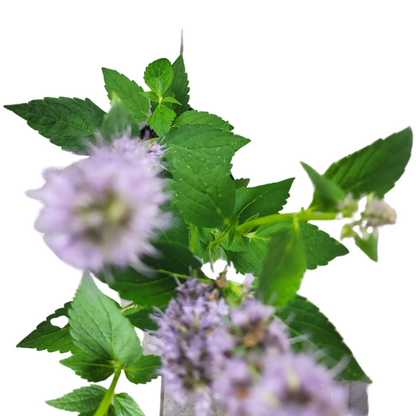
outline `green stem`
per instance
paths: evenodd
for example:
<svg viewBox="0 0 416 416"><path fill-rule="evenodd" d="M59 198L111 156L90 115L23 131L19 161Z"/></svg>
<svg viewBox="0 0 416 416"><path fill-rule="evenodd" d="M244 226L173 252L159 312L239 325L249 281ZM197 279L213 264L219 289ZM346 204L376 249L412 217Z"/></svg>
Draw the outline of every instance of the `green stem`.
<svg viewBox="0 0 416 416"><path fill-rule="evenodd" d="M192 278L192 276L180 274L178 273L168 271L161 269L155 269L153 270L159 273L166 274L171 276L175 276L179 278L188 279ZM213 280L208 278L206 279L201 277L197 277L200 282L209 283L213 283Z"/></svg>
<svg viewBox="0 0 416 416"><path fill-rule="evenodd" d="M94 415L95 416L103 416L107 415L108 410L111 403L118 380L121 374L121 368L116 368L115 371L114 377L111 384L97 410Z"/></svg>
<svg viewBox="0 0 416 416"><path fill-rule="evenodd" d="M299 221L325 220L332 220L336 219L337 213L311 213L306 211L302 211L297 213L275 214L259 218L253 220L240 225L236 227L236 231L241 233L254 227L273 222L293 221L295 217Z"/></svg>

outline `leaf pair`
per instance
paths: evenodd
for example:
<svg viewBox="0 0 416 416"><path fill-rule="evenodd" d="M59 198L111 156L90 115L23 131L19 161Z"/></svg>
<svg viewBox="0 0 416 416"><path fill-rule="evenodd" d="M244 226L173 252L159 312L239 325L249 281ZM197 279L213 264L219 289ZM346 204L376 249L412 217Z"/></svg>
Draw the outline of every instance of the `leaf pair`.
<svg viewBox="0 0 416 416"><path fill-rule="evenodd" d="M356 152L332 164L322 176L305 163L301 163L311 180L315 188L313 199L310 205L314 211L333 212L339 211L338 205L339 201L344 200L347 194L351 194L357 201L365 195L373 194L377 198L383 198L387 192L393 188L396 181L401 177L410 158L413 138L412 131L409 127L384 139L380 139ZM377 262L377 238L370 234L366 240L358 236L354 238L356 245L371 259Z"/></svg>
<svg viewBox="0 0 416 416"><path fill-rule="evenodd" d="M323 175L320 175L309 166L303 163L302 164L316 188L311 206L317 207L316 210L328 210L335 209L336 202L350 192L356 200L371 193L378 198L383 198L386 193L393 188L396 181L401 177L410 158L413 138L412 129L409 127L399 132L391 135L385 139L380 139L332 164Z"/></svg>
<svg viewBox="0 0 416 416"><path fill-rule="evenodd" d="M138 337L128 318L124 316L115 302L101 293L89 275L85 274L77 291L71 307L69 311L71 331L71 335L76 346L80 348L82 352L62 361L63 364L73 369L78 375L90 381L101 381L112 375L116 367L124 370L127 378L134 383L145 383L157 376L154 371L160 364L159 357L142 355L143 351Z"/></svg>
<svg viewBox="0 0 416 416"><path fill-rule="evenodd" d="M147 92L143 92L140 94L155 103L158 105L153 107L152 114L148 121L149 126L154 130L160 138L169 131L175 117L188 109L189 95L188 97L189 88L182 55L180 55L173 65L165 58L160 59L153 62L146 68L144 76L144 81L151 91ZM178 110L180 106L185 106L182 111Z"/></svg>

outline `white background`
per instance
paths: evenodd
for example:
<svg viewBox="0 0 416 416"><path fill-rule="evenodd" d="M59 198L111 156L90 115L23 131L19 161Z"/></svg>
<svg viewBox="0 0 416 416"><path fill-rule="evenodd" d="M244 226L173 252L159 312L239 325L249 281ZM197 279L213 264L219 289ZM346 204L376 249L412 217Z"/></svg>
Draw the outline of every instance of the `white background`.
<svg viewBox="0 0 416 416"><path fill-rule="evenodd" d="M253 140L234 157L234 177L250 177L252 186L296 177L285 213L309 205L312 188L298 161L304 161L323 173L330 163L375 141L410 126L416 129L416 15L413 2L259 1L250 3L218 1L195 2L89 1L15 1L2 5L0 105L22 103L47 96L89 98L107 112L109 107L100 67L115 69L144 86L142 78L145 67L153 60L164 57L174 61L179 53L180 29L184 28L185 46L184 58L190 81L191 107L219 115L235 126L235 132ZM62 355L14 347L47 316L72 298L82 274L59 261L47 247L32 226L41 205L23 195L24 191L42 186L41 170L50 166L65 166L78 158L64 152L27 126L24 120L1 107L1 147L2 300L1 304L2 414L56 415L65 413L44 404L44 400L56 398L88 383L58 363ZM402 178L385 199L398 211L398 224L381 230L378 264L370 261L349 241L344 241L351 253L305 275L300 293L315 302L336 326L362 366L374 382L370 391L370 416L414 414L415 369L414 338L415 241L415 197L416 163L413 158ZM144 386L120 383L120 391L127 391L135 397L147 416L158 416L158 383ZM319 224L337 238L341 224Z"/></svg>

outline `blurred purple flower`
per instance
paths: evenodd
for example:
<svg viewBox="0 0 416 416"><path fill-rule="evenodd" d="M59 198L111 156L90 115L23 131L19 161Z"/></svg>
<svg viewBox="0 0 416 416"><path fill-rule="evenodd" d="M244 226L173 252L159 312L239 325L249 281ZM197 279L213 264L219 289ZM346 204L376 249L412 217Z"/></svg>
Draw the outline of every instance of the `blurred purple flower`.
<svg viewBox="0 0 416 416"><path fill-rule="evenodd" d="M129 163L134 164L143 157L145 153L151 165L155 167L162 167L160 160L164 154L164 147L155 141L150 142L136 138L129 138L129 133L125 132L121 138L112 139L111 143L100 140L98 146L90 144L91 152L92 155L105 153L108 158L115 156L123 156Z"/></svg>
<svg viewBox="0 0 416 416"><path fill-rule="evenodd" d="M273 317L274 312L274 308L263 304L259 301L254 299L247 299L238 307L230 311L230 319L227 323L227 331L233 339L235 348L241 346L249 349L254 347L258 347L263 351L273 350L277 353L289 352L290 344L286 327L279 319Z"/></svg>
<svg viewBox="0 0 416 416"><path fill-rule="evenodd" d="M223 299L218 302L212 298L213 285L200 283L197 279L192 279L179 286L176 298L171 300L168 307L163 315L152 317L159 327L155 334L158 338L155 352L160 354L162 359L162 367L160 372L163 377L166 388L171 397L180 404L184 404L191 398L195 399L196 412L197 416L207 415L211 402L210 394L211 390L211 384L216 375L216 369L213 365L213 357L207 346L207 342L214 328L222 322L223 318L228 312L228 308Z"/></svg>
<svg viewBox="0 0 416 416"><path fill-rule="evenodd" d="M346 404L346 394L343 388L335 384L325 369L315 363L312 358L303 354L286 354L282 355L250 353L244 357L238 356L233 357L227 361L223 374L214 383L215 397L226 405L229 416L250 416L254 414L258 416L345 416L348 412Z"/></svg>
<svg viewBox="0 0 416 416"><path fill-rule="evenodd" d="M42 201L45 205L41 210L35 225L36 229L42 233L47 244L61 260L77 268L99 271L106 265L125 266L130 263L139 263L140 254L154 254L156 250L149 244L149 239L155 235L154 230L168 227L169 220L160 213L159 206L165 202L167 198L163 191L163 181L158 178L151 159L148 155L146 147L133 140L123 138L114 141L112 147L95 148L91 156L62 169L47 169L43 175L46 182L42 188L26 192L28 196Z"/></svg>

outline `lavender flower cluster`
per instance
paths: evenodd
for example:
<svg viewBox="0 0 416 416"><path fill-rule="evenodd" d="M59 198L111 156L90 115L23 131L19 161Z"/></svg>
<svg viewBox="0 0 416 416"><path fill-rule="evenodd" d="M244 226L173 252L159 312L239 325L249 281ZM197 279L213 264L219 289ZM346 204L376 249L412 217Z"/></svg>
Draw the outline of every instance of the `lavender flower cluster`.
<svg viewBox="0 0 416 416"><path fill-rule="evenodd" d="M168 392L178 403L183 404L190 399L195 400L196 416L205 416L209 414L212 397L226 405L228 416L343 416L348 414L345 391L334 382L328 372L311 357L305 354L294 354L290 348L290 341L285 324L273 316L274 309L254 299L246 299L237 307L230 309L211 284L203 284L194 279L188 281L179 287L177 297L171 301L165 313L153 318L160 326L155 334L158 338L156 347L162 358L161 374Z"/></svg>
<svg viewBox="0 0 416 416"><path fill-rule="evenodd" d="M34 227L44 235L45 242L59 258L68 264L80 269L98 272L108 265L124 266L130 263L139 263L141 254L151 254L155 251L148 241L154 234L154 229L162 229L168 227L168 218L161 214L159 207L167 198L163 190L163 182L157 175L163 150L159 144L130 138L126 132L121 138L117 138L107 145L91 146L91 155L63 169L49 169L42 173L46 182L42 188L26 192L28 196L42 201L44 205Z"/></svg>

